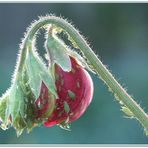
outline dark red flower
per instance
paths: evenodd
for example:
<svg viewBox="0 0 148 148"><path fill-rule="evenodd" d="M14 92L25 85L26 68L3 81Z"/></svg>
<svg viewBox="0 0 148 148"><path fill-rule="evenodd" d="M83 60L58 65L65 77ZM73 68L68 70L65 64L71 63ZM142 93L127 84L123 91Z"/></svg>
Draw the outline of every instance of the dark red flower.
<svg viewBox="0 0 148 148"><path fill-rule="evenodd" d="M74 58L71 58L72 68L72 69L70 72L66 72L61 69L58 65L55 66L55 70L56 82L57 91L59 98L57 99L56 100L55 108L53 112L49 117L47 122L44 123L45 126L52 126L56 124L59 124L63 122L69 123L73 121L78 119L85 111L89 105L92 100L93 94L93 83L91 78L87 71L81 66L78 64ZM41 110L41 113L44 112L44 110ZM45 87L44 84L43 87ZM47 105L48 107L50 106L48 105Z"/></svg>

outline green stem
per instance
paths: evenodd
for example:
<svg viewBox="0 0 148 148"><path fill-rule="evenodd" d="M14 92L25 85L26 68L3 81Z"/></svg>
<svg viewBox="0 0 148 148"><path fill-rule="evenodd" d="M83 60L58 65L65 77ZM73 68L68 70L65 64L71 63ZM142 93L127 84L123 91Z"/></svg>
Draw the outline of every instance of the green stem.
<svg viewBox="0 0 148 148"><path fill-rule="evenodd" d="M101 78L107 85L112 91L117 98L131 111L136 119L140 121L140 122L143 126L146 132L148 133L148 116L143 110L131 97L122 87L115 79L111 73L109 71L102 63L97 57L90 47L88 45L86 42L76 29L69 23L63 19L58 17L52 16L46 16L33 23L27 32L26 37L24 41L24 47L22 52L25 52L25 47L27 47L28 43L32 41L34 37L36 32L42 27L48 24L53 24L61 28L67 32L72 38L80 49L81 49L85 56L89 61L90 63ZM24 62L19 61L22 63ZM21 69L21 64L20 67Z"/></svg>

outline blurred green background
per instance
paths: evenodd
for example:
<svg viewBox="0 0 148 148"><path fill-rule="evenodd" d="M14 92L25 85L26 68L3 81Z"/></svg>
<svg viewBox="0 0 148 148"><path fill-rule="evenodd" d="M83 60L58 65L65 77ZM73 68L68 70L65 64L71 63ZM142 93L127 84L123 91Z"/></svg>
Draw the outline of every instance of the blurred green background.
<svg viewBox="0 0 148 148"><path fill-rule="evenodd" d="M135 99L144 109L148 112L148 53L148 4L123 4L96 3L92 4L78 3L68 3L70 4L61 3L15 4L5 4L1 3L0 6L0 94L4 93L6 89L10 86L11 76L14 69L21 39L23 37L23 33L31 22L39 16L53 13L58 16L63 16L74 23L76 27L80 30L90 43L92 48L98 55L105 65L111 70L114 75ZM20 143L31 144L148 144L148 139L144 134L143 127L135 120L124 118L124 114L120 110L120 106L111 93L109 93L107 88L101 80L95 75L91 74L94 81L95 92L94 93L94 98L91 104L83 116L78 120L72 123L72 131L70 132L63 130L56 126L49 128L45 127L35 128L30 134L24 133L21 137L17 138L13 127L6 131L0 130L0 144L16 144Z"/></svg>

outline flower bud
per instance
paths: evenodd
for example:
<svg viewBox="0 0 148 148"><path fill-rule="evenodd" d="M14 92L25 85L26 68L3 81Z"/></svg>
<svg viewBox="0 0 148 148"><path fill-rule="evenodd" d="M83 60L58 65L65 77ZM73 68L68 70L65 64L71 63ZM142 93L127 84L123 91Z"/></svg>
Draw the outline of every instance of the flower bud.
<svg viewBox="0 0 148 148"><path fill-rule="evenodd" d="M93 83L91 78L87 71L80 65L77 62L74 58L69 58L71 59L72 69L70 72L67 72L63 71L63 69L57 65L55 66L56 84L58 96L60 98L56 99L56 107L54 111L50 117L49 117L47 122L45 122L44 126L52 126L56 124L66 124L78 119L79 118L83 115L89 105L92 100L93 96Z"/></svg>

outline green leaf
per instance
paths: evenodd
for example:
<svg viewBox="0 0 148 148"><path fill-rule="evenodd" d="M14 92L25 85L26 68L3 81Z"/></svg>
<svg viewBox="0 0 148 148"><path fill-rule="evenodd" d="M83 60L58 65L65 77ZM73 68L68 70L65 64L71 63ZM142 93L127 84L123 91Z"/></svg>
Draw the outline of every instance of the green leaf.
<svg viewBox="0 0 148 148"><path fill-rule="evenodd" d="M34 94L37 100L37 98L38 98L40 94L40 90L42 82L43 81L48 88L50 92L56 96L57 97L56 89L54 79L51 74L47 69L45 65L39 57L36 52L32 51L32 49L28 49L27 58L26 56L25 64L27 72L28 78L29 76L29 80L28 82L30 86L32 91Z"/></svg>
<svg viewBox="0 0 148 148"><path fill-rule="evenodd" d="M56 64L60 66L63 70L68 72L71 71L71 62L68 54L67 47L59 38L54 35L52 36L53 35L49 35L46 42L46 47L50 57L51 63L52 64L56 63Z"/></svg>

